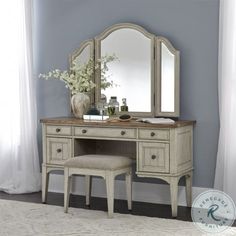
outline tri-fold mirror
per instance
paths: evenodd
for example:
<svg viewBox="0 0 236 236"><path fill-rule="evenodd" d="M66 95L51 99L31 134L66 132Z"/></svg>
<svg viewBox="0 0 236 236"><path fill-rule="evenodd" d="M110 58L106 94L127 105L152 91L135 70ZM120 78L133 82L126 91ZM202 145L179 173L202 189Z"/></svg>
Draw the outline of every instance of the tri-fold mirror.
<svg viewBox="0 0 236 236"><path fill-rule="evenodd" d="M74 60L78 60L81 64L87 61L91 58L96 61L107 55L115 55L118 59L109 64L109 77L113 82L114 86L106 88L105 90L101 89L101 73L96 73L94 79L96 87L91 97L95 104L99 103L101 99L101 95L109 100L110 96L116 96L119 104L122 104L122 98L126 98L127 103L130 115L145 117L179 117L179 51L174 48L168 39L150 33L142 27L138 25L127 23L123 23L114 25L108 28L94 39L88 40L82 43L79 49L75 50L70 57L70 64Z"/></svg>

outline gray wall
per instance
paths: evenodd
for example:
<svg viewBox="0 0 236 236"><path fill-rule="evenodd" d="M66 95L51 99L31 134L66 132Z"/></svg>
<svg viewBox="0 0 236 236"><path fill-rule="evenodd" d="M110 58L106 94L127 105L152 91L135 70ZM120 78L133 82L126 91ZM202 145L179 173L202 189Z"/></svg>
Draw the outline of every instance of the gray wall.
<svg viewBox="0 0 236 236"><path fill-rule="evenodd" d="M46 72L53 68L67 69L68 63L68 55L84 40L95 36L112 24L123 22L129 22L141 25L154 34L167 37L181 53L181 119L197 119L197 124L194 131L194 186L209 187L213 186L219 127L218 113L217 90L218 18L219 0L96 0L34 0L35 8L34 25L35 75ZM70 115L68 92L60 81L48 81L38 80L38 118L46 117L65 116ZM41 146L41 131L39 125L39 143Z"/></svg>

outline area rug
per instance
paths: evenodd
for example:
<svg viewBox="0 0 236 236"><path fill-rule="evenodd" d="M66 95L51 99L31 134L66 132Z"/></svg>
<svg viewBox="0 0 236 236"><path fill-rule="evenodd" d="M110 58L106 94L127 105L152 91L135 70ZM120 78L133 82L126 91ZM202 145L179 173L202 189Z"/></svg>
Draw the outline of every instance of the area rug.
<svg viewBox="0 0 236 236"><path fill-rule="evenodd" d="M82 236L86 235L91 236L141 236L165 236L169 235L176 236L186 236L205 235L196 229L193 223L184 221L163 219L151 217L137 216L126 214L121 214L115 213L113 219L109 219L106 212L76 208L69 208L68 214L63 213L63 207L36 203L31 203L7 200L0 200L0 236ZM222 235L236 235L236 228L231 228L226 232L219 234Z"/></svg>

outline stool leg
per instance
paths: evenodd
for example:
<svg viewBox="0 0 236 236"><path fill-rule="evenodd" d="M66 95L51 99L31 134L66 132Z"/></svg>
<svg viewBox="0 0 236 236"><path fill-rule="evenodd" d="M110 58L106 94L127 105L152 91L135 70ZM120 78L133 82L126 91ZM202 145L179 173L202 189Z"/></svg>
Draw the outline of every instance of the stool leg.
<svg viewBox="0 0 236 236"><path fill-rule="evenodd" d="M126 189L127 197L128 205L128 209L131 210L132 208L132 173L131 171L127 173L126 174Z"/></svg>
<svg viewBox="0 0 236 236"><path fill-rule="evenodd" d="M72 176L69 176L69 168L65 167L64 170L64 212L66 213L68 212L69 200L70 192L71 184L71 180Z"/></svg>
<svg viewBox="0 0 236 236"><path fill-rule="evenodd" d="M91 176L87 175L85 175L85 188L86 200L86 204L87 206L90 205L91 191L91 186L92 182L91 180Z"/></svg>
<svg viewBox="0 0 236 236"><path fill-rule="evenodd" d="M108 217L111 218L113 217L114 207L114 176L112 171L106 171L105 181L106 181L107 198L108 208Z"/></svg>

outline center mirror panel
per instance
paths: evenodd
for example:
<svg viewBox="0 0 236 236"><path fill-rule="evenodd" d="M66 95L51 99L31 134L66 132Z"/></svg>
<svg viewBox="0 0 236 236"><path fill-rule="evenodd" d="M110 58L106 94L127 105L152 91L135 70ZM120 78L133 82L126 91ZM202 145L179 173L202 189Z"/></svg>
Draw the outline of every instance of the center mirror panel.
<svg viewBox="0 0 236 236"><path fill-rule="evenodd" d="M101 43L101 57L114 54L117 56L118 60L117 60L109 64L109 72L110 78L113 82L114 86L101 91L108 99L112 96L116 96L119 103L122 104L122 98L126 98L127 104L130 111L136 112L140 111L147 112L151 112L151 56L150 39L146 38L144 35L137 31L130 29L121 29L114 32L104 39ZM142 96L143 93L146 96Z"/></svg>
<svg viewBox="0 0 236 236"><path fill-rule="evenodd" d="M109 69L107 73L108 80L113 81L113 86L102 90L99 85L96 98L100 102L101 95L105 95L108 103L111 96L116 96L121 107L122 103L122 99L125 98L128 106L129 113L147 115L153 114L153 104L154 90L153 92L154 74L153 70L154 59L153 50L154 36L148 33L140 27L138 28L128 27L126 24L125 27L119 26L115 26L109 29L95 39L98 54L96 55L96 59L99 59L105 56L115 55L118 59L108 64ZM100 73L97 77L97 84L100 84Z"/></svg>

